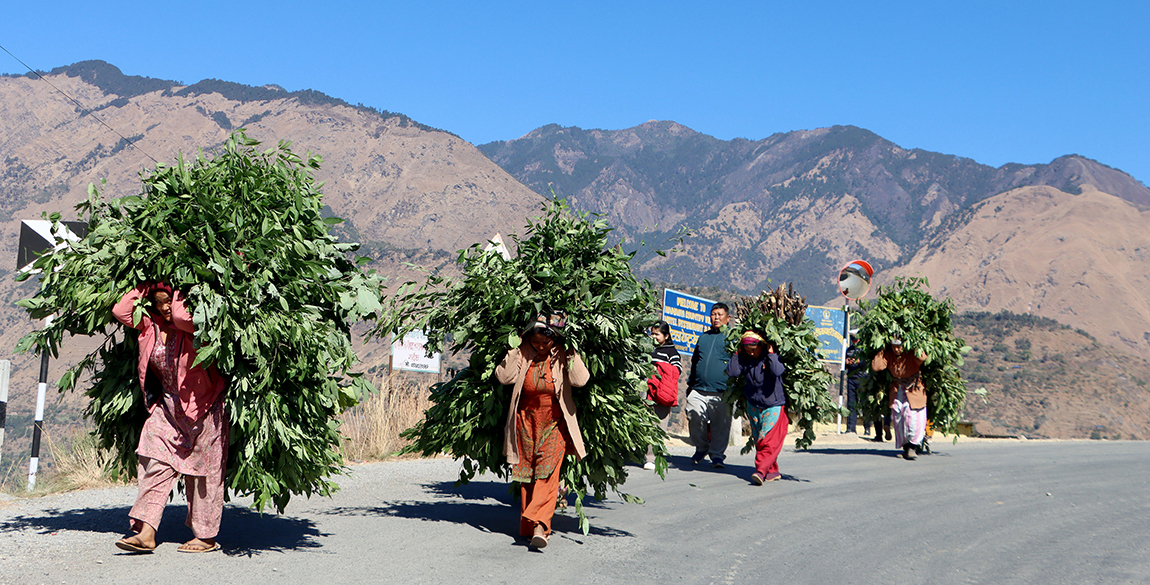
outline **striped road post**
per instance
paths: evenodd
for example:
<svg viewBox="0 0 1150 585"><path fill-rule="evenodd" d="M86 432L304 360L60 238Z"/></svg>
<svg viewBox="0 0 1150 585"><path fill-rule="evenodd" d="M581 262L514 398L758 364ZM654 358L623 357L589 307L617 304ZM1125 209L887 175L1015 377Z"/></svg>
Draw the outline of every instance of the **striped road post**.
<svg viewBox="0 0 1150 585"><path fill-rule="evenodd" d="M43 425L43 418L47 385L49 358L49 351L45 348L41 354L41 364L36 403L32 444L27 487L28 492L34 491L38 467L40 447ZM54 317L50 316L45 319L45 328L50 326Z"/></svg>
<svg viewBox="0 0 1150 585"><path fill-rule="evenodd" d="M2 451L4 440L6 417L6 404L8 400L8 391L11 366L11 362L7 360L0 360L0 457L2 457Z"/></svg>

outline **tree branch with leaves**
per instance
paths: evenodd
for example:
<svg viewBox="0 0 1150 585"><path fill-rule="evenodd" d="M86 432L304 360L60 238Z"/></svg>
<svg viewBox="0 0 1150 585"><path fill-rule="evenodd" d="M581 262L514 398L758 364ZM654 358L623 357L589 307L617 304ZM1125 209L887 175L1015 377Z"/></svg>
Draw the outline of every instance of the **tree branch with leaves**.
<svg viewBox="0 0 1150 585"><path fill-rule="evenodd" d="M92 374L85 414L93 423L100 447L112 451L117 471L129 477L136 475L135 452L146 411L136 372L137 333L114 321L110 309L125 292L141 283L161 281L185 292L192 311L199 363L213 362L230 381L225 393L230 428L227 485L233 495L251 495L258 510L270 504L282 512L293 494L330 495L339 487L328 478L344 471L337 416L374 389L368 380L352 370L357 360L349 338L352 324L380 316L381 276L361 270L349 256L359 245L338 242L328 229L342 220L323 216L322 196L312 174L322 162L317 155L297 156L286 141L264 151L241 131L232 134L213 157L204 154L141 173L142 193L105 200L94 185L77 209L88 225L88 236L34 262L41 275L37 295L19 302L35 320L56 314L52 325L21 338L17 351L36 349L57 355L65 335L104 335L104 344L65 373L57 384L62 392L73 389L85 369Z"/></svg>

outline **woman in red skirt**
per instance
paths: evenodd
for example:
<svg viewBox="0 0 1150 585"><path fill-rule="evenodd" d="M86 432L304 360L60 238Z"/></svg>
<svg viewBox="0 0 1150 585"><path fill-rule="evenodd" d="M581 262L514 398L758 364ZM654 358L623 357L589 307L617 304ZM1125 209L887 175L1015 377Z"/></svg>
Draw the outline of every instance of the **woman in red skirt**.
<svg viewBox="0 0 1150 585"><path fill-rule="evenodd" d="M559 312L549 316L541 314L526 332L521 347L511 349L495 371L497 379L504 384L513 384L510 406L504 432L504 452L507 462L513 466L512 479L520 483L521 506L520 535L531 538L531 547L542 548L547 545L561 481L561 467L566 453L571 452L581 459L586 454L576 415L572 388L585 386L591 376L579 355L564 348L560 334L565 323L565 316Z"/></svg>

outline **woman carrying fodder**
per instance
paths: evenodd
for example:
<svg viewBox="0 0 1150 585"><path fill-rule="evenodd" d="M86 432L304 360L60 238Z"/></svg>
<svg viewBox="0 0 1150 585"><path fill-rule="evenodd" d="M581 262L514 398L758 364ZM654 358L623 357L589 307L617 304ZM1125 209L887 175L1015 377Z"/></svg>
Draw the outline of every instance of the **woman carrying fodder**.
<svg viewBox="0 0 1150 585"><path fill-rule="evenodd" d="M884 411L892 412L892 426L902 425L901 441L896 438L895 447L903 452L904 457L912 460L911 451L927 452L925 433L926 421L944 434L954 433L963 411L967 389L958 369L970 347L954 335L951 318L955 307L950 299L936 300L924 290L929 286L924 278L897 278L891 286L880 287L876 300L858 302L863 315L859 327L859 360L874 370L858 391L861 410L872 420L879 420ZM911 412L919 408L926 408L922 413Z"/></svg>
<svg viewBox="0 0 1150 585"><path fill-rule="evenodd" d="M664 430L640 396L654 371L649 355L654 348L646 332L658 307L650 283L637 281L630 270L631 255L607 243L611 229L605 220L570 214L564 200L548 201L543 215L530 225L525 240L512 235L519 253L509 260L476 244L458 255L463 275L453 283L433 274L424 284L407 283L392 300L396 320L378 326L377 335L423 328L428 336L428 351L439 351L445 345L456 351L471 350L470 365L450 381L431 387L432 406L426 411L424 420L402 434L413 443L405 450L429 456L445 452L463 461L459 480L465 482L487 470L501 477L512 477L512 468L505 457L505 429L508 413L513 411L512 392L495 375L510 348L523 347L522 324L534 320L539 313L562 310L566 316L562 343L569 355L578 355L586 366L590 381L572 394L586 455L568 452L561 468L562 485L575 494L575 505L584 533L590 528L583 510L583 498L590 492L599 500L626 482L626 463L642 464L649 445L656 446L656 472L665 473ZM640 500L620 492L626 501Z"/></svg>
<svg viewBox="0 0 1150 585"><path fill-rule="evenodd" d="M512 479L520 484L520 534L531 539L530 545L536 548L546 547L551 532L551 523L559 493L561 468L565 454L572 453L580 459L587 454L578 423L573 395L574 388L582 387L588 382L590 374L578 353L568 352L563 344L562 331L565 325L565 314L559 313L540 313L523 335L524 344L510 348L494 374L503 385L512 385L511 399L504 429L504 453L507 463L512 466Z"/></svg>
<svg viewBox="0 0 1150 585"><path fill-rule="evenodd" d="M786 401L786 419L797 424L803 431L795 443L797 448L807 449L816 438L814 423L829 422L840 412L827 391L832 377L818 360L817 353L820 343L815 333L814 323L805 317L806 303L789 284L762 293L759 297L743 297L737 305L740 326L731 328L727 338L728 349L733 355L739 351L746 331L752 332L763 339L765 345L773 345L782 364L786 364L786 374L782 383ZM748 416L747 401L743 390L744 378L732 377L724 399L733 406L736 416ZM747 452L754 446L756 438L752 437L742 451Z"/></svg>

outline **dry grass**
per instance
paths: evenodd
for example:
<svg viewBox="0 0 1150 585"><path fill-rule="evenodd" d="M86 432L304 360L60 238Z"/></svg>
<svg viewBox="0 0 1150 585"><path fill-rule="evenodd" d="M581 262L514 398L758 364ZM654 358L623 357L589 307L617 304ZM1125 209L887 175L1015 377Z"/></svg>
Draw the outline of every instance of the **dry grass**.
<svg viewBox="0 0 1150 585"><path fill-rule="evenodd" d="M430 406L428 387L434 381L425 375L384 375L376 381L379 391L340 416L342 432L345 436L343 451L345 458L354 462L386 460L395 457L408 442L401 439L399 433L413 426L422 419L424 410ZM43 435L48 457L42 458L35 491L27 492L27 458L6 459L0 472L0 491L21 497L38 496L67 491L124 484L108 470L109 454L97 448L94 438L84 428L66 431L60 441L47 432Z"/></svg>
<svg viewBox="0 0 1150 585"><path fill-rule="evenodd" d="M122 485L123 481L108 470L109 454L96 448L95 440L86 429L73 429L65 430L61 441L54 440L53 434L46 430L43 435L44 444L48 452L42 454L35 489L31 492L27 491L28 458L22 458L6 461L0 477L0 491L22 497L29 496L34 497L73 490Z"/></svg>
<svg viewBox="0 0 1150 585"><path fill-rule="evenodd" d="M399 437L399 433L413 426L422 419L424 411L430 406L428 387L432 379L417 374L410 378L399 374L389 375L385 374L376 383L379 392L368 397L360 404L341 415L341 431L345 436L343 451L346 458L352 461L369 461L382 460L396 457L399 450L409 443Z"/></svg>
<svg viewBox="0 0 1150 585"><path fill-rule="evenodd" d="M47 445L52 457L51 479L63 491L101 487L124 484L123 480L108 469L111 458L110 453L97 447L95 437L85 430L72 430L62 445L52 440L51 435L46 433Z"/></svg>

